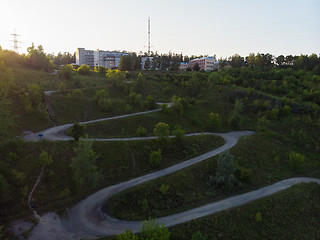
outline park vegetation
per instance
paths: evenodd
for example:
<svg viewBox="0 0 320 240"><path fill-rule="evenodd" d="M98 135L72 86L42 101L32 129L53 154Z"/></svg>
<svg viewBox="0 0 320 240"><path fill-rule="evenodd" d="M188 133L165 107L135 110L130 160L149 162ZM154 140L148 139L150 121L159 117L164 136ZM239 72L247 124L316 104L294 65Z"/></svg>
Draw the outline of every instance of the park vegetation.
<svg viewBox="0 0 320 240"><path fill-rule="evenodd" d="M70 207L94 191L171 165L199 155L222 145L223 141L220 137L204 134L187 138L186 133L217 132L226 132L234 130L253 130L256 134L243 138L230 150L196 165L125 191L112 197L108 203L108 211L114 216L122 219L141 220L160 217L268 185L286 178L299 176L320 178L320 60L318 55L284 56L258 53L243 57L236 54L227 59L220 59L219 69L211 72L197 71L178 71L176 66L180 61L195 58L170 53L161 55L153 53L154 61L150 62L147 71L140 71L141 57L134 54L121 58L120 69L91 68L84 65L78 68L68 64L73 63L74 55L66 53L55 56L46 54L43 48L32 45L24 56L0 48L0 225L7 227L11 220L32 215L25 202L39 174L43 171L43 177L33 196L32 200L40 214L46 211L57 211L62 214ZM320 227L314 219L320 214L318 205L313 203L319 202L319 186L310 184L303 184L271 197L254 203L167 229L152 222L144 225L144 229L137 235L127 232L117 239L148 239L160 235L165 239L214 239L220 236L227 238L237 236L247 239L253 239L262 231L265 237L282 235L286 238L308 238L318 235ZM20 138L29 131L37 132L50 127L72 122L74 126L67 131L75 141L61 142L25 142ZM86 139L93 138L159 136L157 140L121 142L93 142ZM160 111L130 117L85 125L78 122L156 109ZM305 228L313 224L306 237L295 231L301 223ZM8 232L0 227L0 235L7 236ZM49 96L45 94L46 90L58 91ZM237 224L245 219L249 227ZM50 74L54 69L58 70L57 74ZM301 217L300 224L295 220Z"/></svg>

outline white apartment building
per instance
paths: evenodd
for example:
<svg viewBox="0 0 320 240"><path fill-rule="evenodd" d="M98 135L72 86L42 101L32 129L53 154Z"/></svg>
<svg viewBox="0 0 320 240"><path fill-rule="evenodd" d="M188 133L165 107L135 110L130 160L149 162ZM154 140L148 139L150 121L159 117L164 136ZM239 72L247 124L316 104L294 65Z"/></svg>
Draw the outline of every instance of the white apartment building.
<svg viewBox="0 0 320 240"><path fill-rule="evenodd" d="M77 48L76 55L76 64L81 65L85 64L91 67L91 68L96 67L102 66L110 69L114 68L118 68L121 56L125 56L130 54L129 53L121 52L115 52L99 50L99 49L92 51L94 50L87 50L84 48Z"/></svg>

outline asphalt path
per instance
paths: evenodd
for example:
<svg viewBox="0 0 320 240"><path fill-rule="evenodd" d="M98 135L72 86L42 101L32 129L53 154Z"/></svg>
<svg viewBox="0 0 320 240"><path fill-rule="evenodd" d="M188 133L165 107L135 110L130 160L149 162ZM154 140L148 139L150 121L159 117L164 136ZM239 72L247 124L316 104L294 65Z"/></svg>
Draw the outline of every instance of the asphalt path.
<svg viewBox="0 0 320 240"><path fill-rule="evenodd" d="M54 141L69 141L74 139L70 136L66 135L65 132L66 130L73 126L73 123L72 123L57 126L35 133L31 133L27 134L23 137L25 141L29 141L36 142L45 139L45 140ZM93 120L83 122L79 122L80 125L84 125L94 123L111 120L129 117L134 116L151 113L161 111L161 107L160 109L158 109L147 111L129 114L112 117L104 118ZM171 108L171 103L167 103L169 108L170 106ZM156 103L160 105L163 103Z"/></svg>
<svg viewBox="0 0 320 240"><path fill-rule="evenodd" d="M222 137L225 141L224 145L216 149L196 157L164 169L117 184L103 189L89 196L80 202L70 210L68 219L61 219L54 213L48 213L40 217L39 223L33 230L29 239L72 239L95 238L101 236L115 235L124 232L128 229L134 232L138 232L142 228L142 223L138 221L125 221L116 219L108 215L102 211L102 207L110 197L125 190L138 185L172 173L207 159L233 147L241 137L252 135L254 132L246 131L237 131L239 132L219 133L199 133L189 134L185 136L205 134L214 134ZM273 194L286 189L296 184L314 182L320 184L320 179L306 178L290 178L268 186L246 193L238 195L216 202L210 203L187 211L156 219L157 222L166 226L171 226L229 209ZM74 124L67 124L58 126L36 133L32 133L24 136L25 141L40 141L39 134L45 139L52 141L60 140L64 141L73 140L73 138L65 135L65 131ZM160 111L161 109L154 110L88 121L80 123L81 125L144 114ZM89 139L96 141L124 141L137 140L154 139L157 137L137 137L135 138Z"/></svg>

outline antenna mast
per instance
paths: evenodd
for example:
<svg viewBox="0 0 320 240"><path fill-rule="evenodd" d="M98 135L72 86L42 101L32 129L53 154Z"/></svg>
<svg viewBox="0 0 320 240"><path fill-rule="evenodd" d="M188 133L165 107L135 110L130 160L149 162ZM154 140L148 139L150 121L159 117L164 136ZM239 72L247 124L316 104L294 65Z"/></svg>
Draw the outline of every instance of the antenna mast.
<svg viewBox="0 0 320 240"><path fill-rule="evenodd" d="M150 56L150 17L148 17L148 56Z"/></svg>
<svg viewBox="0 0 320 240"><path fill-rule="evenodd" d="M10 35L14 36L13 37L13 40L11 40L14 44L13 48L15 52L19 53L18 52L18 49L21 47L18 47L18 43L22 43L18 41L17 37L20 37L20 35L16 34L16 30L14 27L14 33Z"/></svg>

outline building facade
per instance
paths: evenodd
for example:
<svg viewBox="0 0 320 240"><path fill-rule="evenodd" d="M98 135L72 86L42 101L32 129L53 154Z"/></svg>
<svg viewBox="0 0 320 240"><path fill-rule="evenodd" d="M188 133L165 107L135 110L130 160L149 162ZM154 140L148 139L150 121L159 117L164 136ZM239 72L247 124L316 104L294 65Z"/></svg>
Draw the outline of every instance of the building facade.
<svg viewBox="0 0 320 240"><path fill-rule="evenodd" d="M216 57L202 57L204 58L199 58L191 60L190 59L189 66L193 71L193 69L197 62L199 64L200 70L211 71L215 70L213 69L218 69L219 65L219 62L214 58Z"/></svg>
<svg viewBox="0 0 320 240"><path fill-rule="evenodd" d="M100 49L94 50L87 50L84 48L77 48L76 55L76 64L81 66L81 65L85 64L91 67L92 68L102 66L110 69L114 68L118 68L119 66L121 56L125 56L130 54L129 53L123 52L117 52L98 50Z"/></svg>
<svg viewBox="0 0 320 240"><path fill-rule="evenodd" d="M188 62L181 62L179 68L181 70L186 71L188 67L189 68L190 67L190 63Z"/></svg>

